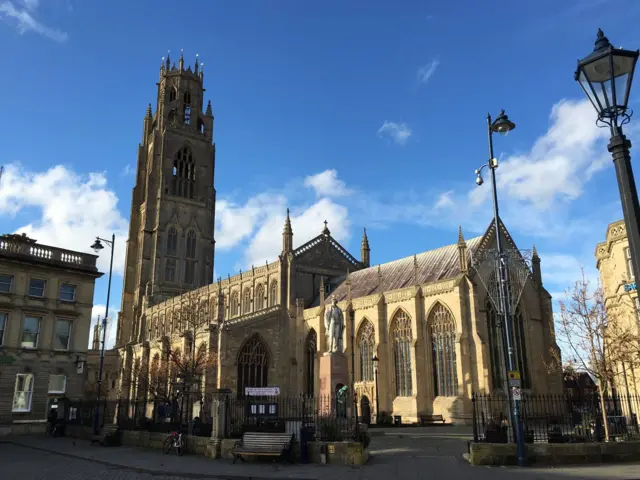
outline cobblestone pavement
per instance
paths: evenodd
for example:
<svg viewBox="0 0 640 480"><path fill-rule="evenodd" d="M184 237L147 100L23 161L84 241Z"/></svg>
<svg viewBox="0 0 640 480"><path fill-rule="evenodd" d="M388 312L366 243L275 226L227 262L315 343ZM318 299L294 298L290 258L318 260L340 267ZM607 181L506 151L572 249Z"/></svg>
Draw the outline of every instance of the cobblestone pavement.
<svg viewBox="0 0 640 480"><path fill-rule="evenodd" d="M632 464L553 468L519 469L515 467L472 467L460 456L466 449L467 434L445 429L414 430L373 437L370 449L372 457L367 465L360 467L329 465L232 464L227 460L212 460L193 455L178 456L174 454L165 456L160 451L123 447L110 448L90 445L88 441L45 437L4 437L14 443L0 444L0 479L41 480L78 480L82 479L111 480L180 480L188 478L214 478L236 480L243 478L281 480L287 479L334 480L411 480L430 478L489 480L509 480L517 476L527 480L601 480L608 479L640 480L640 465Z"/></svg>

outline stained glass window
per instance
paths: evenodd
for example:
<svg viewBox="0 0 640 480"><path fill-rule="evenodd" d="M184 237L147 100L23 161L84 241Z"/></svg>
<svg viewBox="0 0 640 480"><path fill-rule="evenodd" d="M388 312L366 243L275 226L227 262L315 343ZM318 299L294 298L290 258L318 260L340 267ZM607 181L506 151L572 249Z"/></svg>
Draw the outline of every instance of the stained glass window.
<svg viewBox="0 0 640 480"><path fill-rule="evenodd" d="M364 319L359 329L357 344L358 346L359 370L358 380L364 382L369 382L374 380L373 361L375 338L375 332L373 324L368 319Z"/></svg>
<svg viewBox="0 0 640 480"><path fill-rule="evenodd" d="M449 310L441 303L437 303L432 310L427 321L428 334L428 338L431 338L432 362L432 366L434 389L435 396L456 396L458 393L458 387L457 366L455 344L455 321L453 316Z"/></svg>
<svg viewBox="0 0 640 480"><path fill-rule="evenodd" d="M244 396L245 387L266 387L268 383L268 374L269 358L266 346L262 340L257 334L248 339L241 349L238 357L237 388L238 396Z"/></svg>
<svg viewBox="0 0 640 480"><path fill-rule="evenodd" d="M393 317L391 333L392 333L394 360L395 382L395 390L396 396L405 397L410 397L412 394L412 367L411 352L412 334L411 321L408 315L404 311L400 311Z"/></svg>

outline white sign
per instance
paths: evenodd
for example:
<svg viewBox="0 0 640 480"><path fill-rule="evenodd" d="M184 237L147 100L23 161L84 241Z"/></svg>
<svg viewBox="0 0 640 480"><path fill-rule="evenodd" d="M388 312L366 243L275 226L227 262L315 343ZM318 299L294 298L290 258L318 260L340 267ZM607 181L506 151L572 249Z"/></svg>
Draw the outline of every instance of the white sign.
<svg viewBox="0 0 640 480"><path fill-rule="evenodd" d="M280 395L280 387L245 387L245 395L250 396L276 396Z"/></svg>
<svg viewBox="0 0 640 480"><path fill-rule="evenodd" d="M512 390L512 394L513 400L517 400L520 401L521 399L521 389L519 388L513 388Z"/></svg>

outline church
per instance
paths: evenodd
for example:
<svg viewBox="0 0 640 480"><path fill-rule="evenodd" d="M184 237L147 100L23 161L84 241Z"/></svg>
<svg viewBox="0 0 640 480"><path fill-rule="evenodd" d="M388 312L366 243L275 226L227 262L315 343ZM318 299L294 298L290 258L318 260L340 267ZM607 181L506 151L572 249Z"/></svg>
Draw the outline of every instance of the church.
<svg viewBox="0 0 640 480"><path fill-rule="evenodd" d="M120 398L137 399L148 397L140 377L148 376L154 364L167 364L171 352L205 352L208 361L196 386L205 394L224 387L241 396L247 387L279 387L281 396L320 393L319 365L322 354L328 350L324 311L334 299L344 314L345 323L341 344L348 359L354 354L354 372L349 372L359 402L370 404L373 419L378 412L401 417L403 422L414 422L422 415L442 415L447 422L460 423L470 422L472 393L502 390L504 374L500 321L471 260L476 252L495 247L497 234L508 248L517 248L505 226L492 223L482 236L465 240L461 229L450 245L378 265L372 265L370 243L364 230L358 259L332 237L329 224L319 225L318 235L294 249L294 229L288 211L282 232L282 251L271 262L214 282L215 168L214 118L211 102L204 103L204 73L196 58L194 67L186 67L182 55L176 67L167 56L160 69L155 112L150 104L144 117L142 141L138 148L136 183L133 190L121 309L119 313L116 346L121 358ZM541 394L562 392L562 374L546 370L556 347L551 297L542 284L540 259L535 251L513 320L512 338L524 391Z"/></svg>

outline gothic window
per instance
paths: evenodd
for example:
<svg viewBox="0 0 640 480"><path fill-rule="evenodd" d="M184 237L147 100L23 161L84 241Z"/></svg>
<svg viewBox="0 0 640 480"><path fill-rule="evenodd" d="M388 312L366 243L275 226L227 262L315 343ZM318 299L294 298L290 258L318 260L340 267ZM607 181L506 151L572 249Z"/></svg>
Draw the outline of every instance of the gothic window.
<svg viewBox="0 0 640 480"><path fill-rule="evenodd" d="M195 173L195 166L191 149L189 147L185 147L178 151L174 160L173 168L172 189L172 195L193 199L194 197Z"/></svg>
<svg viewBox="0 0 640 480"><path fill-rule="evenodd" d="M191 116L191 94L189 90L187 90L184 94L184 122L187 126L188 125L190 124Z"/></svg>
<svg viewBox="0 0 640 480"><path fill-rule="evenodd" d="M251 308L251 292L249 288L248 287L244 289L243 300L242 313L245 314L249 313Z"/></svg>
<svg viewBox="0 0 640 480"><path fill-rule="evenodd" d="M317 335L314 329L311 329L307 337L306 343L305 354L305 395L313 396L315 392L315 363L317 352Z"/></svg>
<svg viewBox="0 0 640 480"><path fill-rule="evenodd" d="M375 332L373 324L369 320L364 319L359 329L357 338L359 365L358 380L362 382L370 382L374 380L373 361L375 337Z"/></svg>
<svg viewBox="0 0 640 480"><path fill-rule="evenodd" d="M195 279L195 269L196 247L196 234L194 230L190 230L187 234L186 239L185 264L184 280L186 284L194 285Z"/></svg>
<svg viewBox="0 0 640 480"><path fill-rule="evenodd" d="M230 306L230 317L234 317L238 315L239 313L239 296L237 291L232 293L231 297Z"/></svg>
<svg viewBox="0 0 640 480"><path fill-rule="evenodd" d="M395 393L397 397L410 397L412 394L412 366L411 351L412 335L411 320L405 312L401 310L396 313L392 321L391 334L393 341L394 368L395 378Z"/></svg>
<svg viewBox="0 0 640 480"><path fill-rule="evenodd" d="M266 387L268 383L268 377L269 357L266 346L262 340L257 334L248 339L239 352L237 365L238 369L237 374L237 392L240 397L244 396L245 387Z"/></svg>
<svg viewBox="0 0 640 480"><path fill-rule="evenodd" d="M256 292L254 300L254 307L256 311L260 310L264 308L264 286L260 283L256 288Z"/></svg>
<svg viewBox="0 0 640 480"><path fill-rule="evenodd" d="M169 101L172 102L176 100L177 96L177 90L174 88L170 88L169 91Z"/></svg>
<svg viewBox="0 0 640 480"><path fill-rule="evenodd" d="M503 320L502 316L498 316L496 310L491 302L487 302L486 313L487 311L487 321L489 333L489 346L491 361L491 372L494 389L503 388L504 380L506 373L506 368L505 363L507 359L505 356L504 344L506 339L506 334L503 327ZM521 384L523 388L530 388L530 379L528 373L528 361L526 345L526 328L520 307L517 307L515 315L511 316L510 326L510 336L511 344L514 350L515 368L520 373L521 379Z"/></svg>
<svg viewBox="0 0 640 480"><path fill-rule="evenodd" d="M184 94L184 104L189 105L191 104L191 95L190 90L186 90Z"/></svg>
<svg viewBox="0 0 640 480"><path fill-rule="evenodd" d="M176 274L176 270L177 260L174 258L167 258L165 262L166 262L165 269L165 280L171 282L175 282Z"/></svg>
<svg viewBox="0 0 640 480"><path fill-rule="evenodd" d="M431 312L427 321L428 336L431 340L432 362L432 367L435 396L456 396L458 392L457 364L455 344L455 321L453 316L449 310L441 303L437 303Z"/></svg>
<svg viewBox="0 0 640 480"><path fill-rule="evenodd" d="M277 283L275 280L271 282L269 301L269 306L272 306L277 305L278 299Z"/></svg>
<svg viewBox="0 0 640 480"><path fill-rule="evenodd" d="M176 256L177 252L177 231L175 227L171 226L168 231L167 240L166 251L167 255Z"/></svg>
<svg viewBox="0 0 640 480"><path fill-rule="evenodd" d="M201 118L198 118L198 131L202 134L204 135L205 133L205 127L204 123Z"/></svg>

